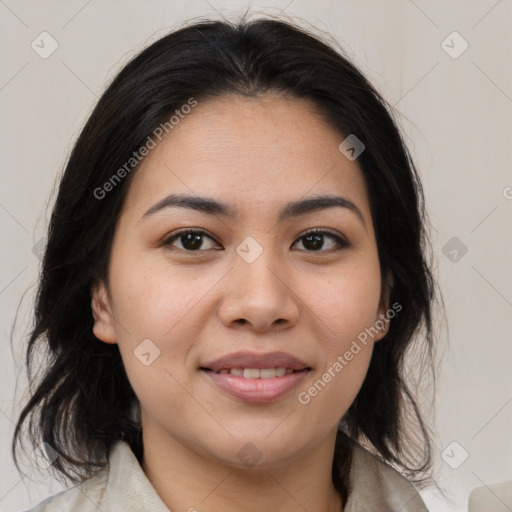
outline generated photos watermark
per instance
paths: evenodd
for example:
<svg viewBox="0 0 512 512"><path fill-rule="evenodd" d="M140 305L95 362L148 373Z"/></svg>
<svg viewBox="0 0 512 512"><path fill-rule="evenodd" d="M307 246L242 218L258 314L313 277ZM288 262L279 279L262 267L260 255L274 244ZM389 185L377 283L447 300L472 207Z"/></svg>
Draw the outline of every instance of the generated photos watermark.
<svg viewBox="0 0 512 512"><path fill-rule="evenodd" d="M149 154L151 150L155 148L157 144L156 140L161 141L164 135L170 133L179 123L198 103L194 98L190 98L187 102L180 107L180 109L176 109L174 114L166 121L153 130L152 135L148 136L146 141L138 150L133 152L131 157L100 187L95 188L93 194L96 199L101 200L110 192Z"/></svg>
<svg viewBox="0 0 512 512"><path fill-rule="evenodd" d="M347 366L362 349L361 345L366 346L369 338L374 338L378 333L386 330L386 324L402 310L402 305L396 302L386 312L379 315L379 319L375 321L374 325L366 329L357 335L357 340L353 340L349 349L337 357L335 362L305 391L298 393L298 401L305 405L309 403L313 397L317 396L326 386L330 382Z"/></svg>

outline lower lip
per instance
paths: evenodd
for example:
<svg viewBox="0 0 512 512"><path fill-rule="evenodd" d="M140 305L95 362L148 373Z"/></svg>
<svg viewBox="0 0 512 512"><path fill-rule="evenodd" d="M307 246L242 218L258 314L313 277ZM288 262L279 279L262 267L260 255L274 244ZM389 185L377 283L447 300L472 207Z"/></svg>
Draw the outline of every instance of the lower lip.
<svg viewBox="0 0 512 512"><path fill-rule="evenodd" d="M274 401L282 397L299 385L309 372L309 370L304 370L268 379L250 379L230 374L219 374L212 371L201 370L210 380L224 391L233 396L246 402L259 403L266 403Z"/></svg>

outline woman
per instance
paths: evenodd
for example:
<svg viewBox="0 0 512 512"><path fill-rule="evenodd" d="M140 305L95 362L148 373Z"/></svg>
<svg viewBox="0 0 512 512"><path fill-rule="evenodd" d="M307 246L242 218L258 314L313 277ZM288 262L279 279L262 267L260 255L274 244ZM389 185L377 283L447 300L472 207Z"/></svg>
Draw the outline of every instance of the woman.
<svg viewBox="0 0 512 512"><path fill-rule="evenodd" d="M42 502L32 511L77 510L226 511L275 509L282 511L427 510L411 482L427 481L431 460L429 433L405 379L407 351L414 348L430 359L433 345L431 312L436 290L427 256L426 217L420 180L385 102L348 59L306 31L282 21L264 19L236 24L214 21L191 24L156 41L124 67L100 99L74 147L63 176L51 219L27 361L40 345L50 351L50 362L19 418L13 442L14 453L27 423L36 455L76 486Z"/></svg>

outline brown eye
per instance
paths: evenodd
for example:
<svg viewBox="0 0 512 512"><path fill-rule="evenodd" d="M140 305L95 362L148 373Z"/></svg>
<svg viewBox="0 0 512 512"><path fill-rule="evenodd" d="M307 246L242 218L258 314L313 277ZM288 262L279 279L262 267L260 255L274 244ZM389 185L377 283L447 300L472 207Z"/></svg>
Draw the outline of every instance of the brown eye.
<svg viewBox="0 0 512 512"><path fill-rule="evenodd" d="M204 242L205 238L215 242L213 238L208 235L204 230L183 230L166 239L163 245L170 246L174 246L175 248L189 252L200 252L206 250L212 249L212 247L208 247L204 248ZM177 247L173 244L176 240L180 243L181 247Z"/></svg>
<svg viewBox="0 0 512 512"><path fill-rule="evenodd" d="M300 237L298 241L302 241L303 246L307 252L327 252L335 250L340 250L349 246L349 244L339 236L325 230L313 230ZM331 243L326 244L325 239L330 239ZM326 245L328 246L326 250Z"/></svg>
<svg viewBox="0 0 512 512"><path fill-rule="evenodd" d="M329 252L343 249L349 246L348 242L339 236L326 230L312 230L301 236L295 244L302 242L304 249L308 252ZM209 236L206 231L197 229L194 230L186 229L173 234L164 241L163 245L172 247L186 252L202 252L208 250L214 249L214 247L205 247L205 239L217 244L213 237ZM175 245L177 241L180 245Z"/></svg>

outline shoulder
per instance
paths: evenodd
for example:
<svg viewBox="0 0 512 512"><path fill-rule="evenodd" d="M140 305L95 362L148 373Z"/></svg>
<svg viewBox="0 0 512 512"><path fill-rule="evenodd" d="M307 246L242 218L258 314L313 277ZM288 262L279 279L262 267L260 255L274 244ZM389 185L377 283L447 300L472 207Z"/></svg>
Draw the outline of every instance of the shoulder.
<svg viewBox="0 0 512 512"><path fill-rule="evenodd" d="M61 492L43 501L33 508L23 512L92 512L126 512L130 510L150 510L154 512L170 512L167 508L145 475L137 459L127 442L119 441L113 446L109 455L108 464L93 476L76 486Z"/></svg>
<svg viewBox="0 0 512 512"><path fill-rule="evenodd" d="M477 512L485 510L491 510L494 512L504 512L512 510L512 480L508 480L500 483L492 484L478 487L472 490L469 496L468 508L468 512Z"/></svg>
<svg viewBox="0 0 512 512"><path fill-rule="evenodd" d="M46 499L34 507L21 512L62 512L71 510L75 512L95 512L102 509L103 502L108 479L108 469L106 468L101 470L92 477L81 483Z"/></svg>
<svg viewBox="0 0 512 512"><path fill-rule="evenodd" d="M384 510L391 512L429 512L418 492L410 481L393 468L380 460L362 447L355 445L352 450L353 455L350 473L350 483L351 489L347 505L346 512Z"/></svg>

